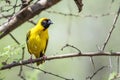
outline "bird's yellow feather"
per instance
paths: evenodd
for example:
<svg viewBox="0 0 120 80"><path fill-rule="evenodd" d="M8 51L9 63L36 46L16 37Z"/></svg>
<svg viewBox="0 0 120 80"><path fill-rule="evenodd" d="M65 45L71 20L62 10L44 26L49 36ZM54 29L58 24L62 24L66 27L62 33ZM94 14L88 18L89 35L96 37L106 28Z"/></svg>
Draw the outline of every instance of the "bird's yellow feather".
<svg viewBox="0 0 120 80"><path fill-rule="evenodd" d="M43 57L45 53L47 46L49 37L48 33L48 29L49 25L51 24L53 23L49 23L48 19L49 20L51 19L43 18L39 20L36 26L29 30L29 33L28 31L26 41L28 49L28 50L31 55L33 54L36 58ZM41 62L37 62L37 65L41 64L39 63ZM48 26L46 27L45 28L46 25ZM46 24L50 24L48 25Z"/></svg>

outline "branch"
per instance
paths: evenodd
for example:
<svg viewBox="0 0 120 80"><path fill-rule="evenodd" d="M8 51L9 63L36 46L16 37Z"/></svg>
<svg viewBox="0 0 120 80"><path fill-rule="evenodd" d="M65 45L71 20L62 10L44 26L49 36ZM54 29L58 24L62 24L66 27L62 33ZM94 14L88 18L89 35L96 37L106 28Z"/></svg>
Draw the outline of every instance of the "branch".
<svg viewBox="0 0 120 80"><path fill-rule="evenodd" d="M27 22L34 24L32 25L36 25L38 23L36 23L32 20L31 19Z"/></svg>
<svg viewBox="0 0 120 80"><path fill-rule="evenodd" d="M82 1L83 0L74 0L78 8L79 12L81 11L83 6Z"/></svg>
<svg viewBox="0 0 120 80"><path fill-rule="evenodd" d="M112 13L105 13L97 15L88 14L86 15L78 14L66 13L55 11L46 10L45 12L50 13L52 13L60 15L67 16L80 17L86 18L87 17L95 18L99 18L112 15L116 14L116 12Z"/></svg>
<svg viewBox="0 0 120 80"><path fill-rule="evenodd" d="M20 45L20 43L10 32L9 34L14 41L19 45Z"/></svg>
<svg viewBox="0 0 120 80"><path fill-rule="evenodd" d="M67 44L61 48L62 52L64 48L69 47L76 49L81 55L81 53L80 49L79 49L76 47L72 45L68 44Z"/></svg>
<svg viewBox="0 0 120 80"><path fill-rule="evenodd" d="M89 76L85 79L89 79L92 80L92 79L98 72L107 67L109 66L103 66L96 71L90 76Z"/></svg>
<svg viewBox="0 0 120 80"><path fill-rule="evenodd" d="M50 56L46 58L46 61L58 59L68 58L77 57L84 56L88 57L97 56L120 56L120 52L90 52L88 53L83 53L85 54L77 53L71 53L62 55ZM32 61L30 60L24 60L21 62L14 62L10 64L7 64L0 68L0 70L10 69L10 68L18 66L27 64L31 64L31 61L33 63L38 62L44 60L43 56L42 58L32 59Z"/></svg>
<svg viewBox="0 0 120 80"><path fill-rule="evenodd" d="M7 34L22 24L35 16L44 10L49 8L54 5L60 1L62 0L40 0L38 1L34 4L30 6L26 7L21 10L16 14L8 20L9 21L0 26L0 39L7 35Z"/></svg>
<svg viewBox="0 0 120 80"><path fill-rule="evenodd" d="M110 38L112 33L115 28L116 23L118 19L120 12L120 5L119 8L113 22L113 24L107 37L101 50L104 51L105 48Z"/></svg>
<svg viewBox="0 0 120 80"><path fill-rule="evenodd" d="M22 74L23 69L23 65L20 66L19 74L18 75L21 79L26 80L25 78ZM22 62L24 59L25 47L22 47Z"/></svg>

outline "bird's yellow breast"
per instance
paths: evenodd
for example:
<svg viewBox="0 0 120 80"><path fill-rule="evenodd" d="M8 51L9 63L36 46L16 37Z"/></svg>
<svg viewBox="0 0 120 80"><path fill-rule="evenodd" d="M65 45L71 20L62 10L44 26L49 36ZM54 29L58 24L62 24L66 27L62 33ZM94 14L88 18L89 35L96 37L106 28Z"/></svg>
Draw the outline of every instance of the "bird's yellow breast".
<svg viewBox="0 0 120 80"><path fill-rule="evenodd" d="M45 52L46 46L47 48L48 34L48 30L36 31L33 29L31 29L30 34L30 35L29 39L27 43L29 52L31 53L29 54L34 54L37 59L38 57L39 59L40 55L44 54ZM41 53L42 53L42 54L41 54Z"/></svg>

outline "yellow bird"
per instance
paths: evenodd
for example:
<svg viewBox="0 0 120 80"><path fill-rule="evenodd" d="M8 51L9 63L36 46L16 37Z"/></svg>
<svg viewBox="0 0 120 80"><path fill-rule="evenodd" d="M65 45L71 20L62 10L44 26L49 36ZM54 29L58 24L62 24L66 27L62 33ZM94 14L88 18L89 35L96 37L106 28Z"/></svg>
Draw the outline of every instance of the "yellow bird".
<svg viewBox="0 0 120 80"><path fill-rule="evenodd" d="M31 60L32 58L32 54L37 58L39 58L45 56L45 52L47 47L49 37L48 32L48 28L52 23L52 21L50 19L46 18L41 18L36 25L36 26L29 30L29 32L27 34L26 41L28 50L31 55ZM43 62L37 62L37 66L38 65Z"/></svg>

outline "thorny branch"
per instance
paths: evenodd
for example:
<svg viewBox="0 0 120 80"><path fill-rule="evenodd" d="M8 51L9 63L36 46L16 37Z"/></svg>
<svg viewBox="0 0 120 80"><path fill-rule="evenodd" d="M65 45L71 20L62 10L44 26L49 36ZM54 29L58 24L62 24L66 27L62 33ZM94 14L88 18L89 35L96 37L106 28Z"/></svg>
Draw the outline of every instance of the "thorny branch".
<svg viewBox="0 0 120 80"><path fill-rule="evenodd" d="M96 56L120 56L120 52L90 52L86 53L82 54L84 53L81 54L77 53L71 53L62 55L50 56L46 58L46 61L58 59L68 58L77 57L83 56L87 57ZM10 69L10 68L22 65L29 64L31 63L31 61L29 60L24 60L21 62L14 62L10 64L7 64L0 68L0 70ZM32 63L39 62L40 61L44 60L44 59L42 56L41 58L33 59L32 59Z"/></svg>

